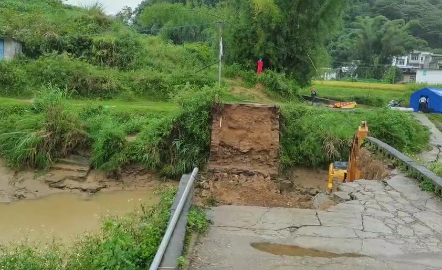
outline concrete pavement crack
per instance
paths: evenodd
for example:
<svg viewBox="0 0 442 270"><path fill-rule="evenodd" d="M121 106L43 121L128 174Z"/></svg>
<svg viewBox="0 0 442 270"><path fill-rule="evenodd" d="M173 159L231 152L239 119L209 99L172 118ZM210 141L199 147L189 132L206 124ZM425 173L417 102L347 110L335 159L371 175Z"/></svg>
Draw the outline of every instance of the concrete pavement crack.
<svg viewBox="0 0 442 270"><path fill-rule="evenodd" d="M319 214L317 210L316 212L316 216L320 225L318 226L322 226L322 223L319 217Z"/></svg>
<svg viewBox="0 0 442 270"><path fill-rule="evenodd" d="M248 227L248 229L250 229L260 223L262 219L271 209L270 206L260 217L256 223Z"/></svg>
<svg viewBox="0 0 442 270"><path fill-rule="evenodd" d="M362 231L365 232L364 219L364 214L361 214L362 226Z"/></svg>

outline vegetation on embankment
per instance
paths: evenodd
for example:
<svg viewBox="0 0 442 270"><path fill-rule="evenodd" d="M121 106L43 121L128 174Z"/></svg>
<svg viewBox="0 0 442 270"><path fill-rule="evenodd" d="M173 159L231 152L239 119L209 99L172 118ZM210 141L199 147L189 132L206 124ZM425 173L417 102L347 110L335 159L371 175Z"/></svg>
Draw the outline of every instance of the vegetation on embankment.
<svg viewBox="0 0 442 270"><path fill-rule="evenodd" d="M13 167L47 168L55 160L79 149L89 149L93 166L106 171L118 173L125 165L136 163L144 166L147 170L159 172L165 176L176 177L191 170L194 165L203 167L207 161L210 144L210 133L211 109L218 93L220 101L231 101L235 98L225 90L216 88L207 88L199 89L187 88L175 97L176 106L163 107L162 103L154 110L149 107L132 106L128 102L126 107L107 108L100 106L80 106L66 100L62 91L55 89L48 89L35 99L34 104L11 105L0 108L0 119L3 123L0 127L0 153ZM282 136L282 166L288 168L296 165L315 166L324 165L333 160L345 159L348 154L350 139L362 120L367 121L372 135L403 152L417 153L428 146L428 132L415 121L410 115L395 111L385 110L357 110L349 112L330 110L296 104L285 104L282 109L283 123L281 130ZM136 139L132 141L125 140L128 135L136 135Z"/></svg>
<svg viewBox="0 0 442 270"><path fill-rule="evenodd" d="M129 106L113 108L106 108L102 106L79 106L67 101L63 92L57 89L49 88L35 99L34 104L27 104L4 106L0 107L0 155L4 157L10 165L19 168L35 168L44 169L57 159L79 149L90 149L92 165L96 168L117 173L122 166L133 163L141 164L151 171L157 171L167 176L177 176L189 171L195 166L202 166L207 158L210 141L210 109L218 92L223 100L232 100L232 96L216 88L186 89L175 97L177 109L152 110L148 107ZM126 136L137 134L135 141L127 141Z"/></svg>
<svg viewBox="0 0 442 270"><path fill-rule="evenodd" d="M176 188L169 188L160 191L162 199L157 205L147 208L142 206L125 217L112 217L104 221L101 232L80 236L72 245L66 246L56 241L43 248L37 243L20 242L14 243L10 246L0 246L0 269L15 270L84 270L117 269L137 270L147 269L152 262L166 229L170 216L170 211L176 192ZM189 213L187 228L188 232L204 233L208 229L209 221L200 209L193 207Z"/></svg>
<svg viewBox="0 0 442 270"><path fill-rule="evenodd" d="M347 160L350 147L350 140L362 121L367 121L371 136L375 137L405 153L418 153L428 148L429 138L429 131L417 123L410 114L383 109L369 110L358 109L354 111L334 111L324 108L309 107L300 105L287 105L282 108L283 117L281 143L282 148L281 161L282 168L289 168L298 165L313 167L326 165L332 161Z"/></svg>

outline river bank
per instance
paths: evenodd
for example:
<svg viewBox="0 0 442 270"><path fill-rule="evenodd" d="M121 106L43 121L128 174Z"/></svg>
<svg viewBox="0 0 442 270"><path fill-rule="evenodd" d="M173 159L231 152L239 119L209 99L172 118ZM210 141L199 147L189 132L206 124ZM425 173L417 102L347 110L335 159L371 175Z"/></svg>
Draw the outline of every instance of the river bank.
<svg viewBox="0 0 442 270"><path fill-rule="evenodd" d="M123 172L119 180L111 179L104 173L96 170L87 171L83 173L84 177L79 179L79 172L74 170L70 170L52 169L46 172L25 171L17 172L7 167L4 161L0 159L0 203L10 203L18 200L43 198L55 194L82 194L86 197L99 192L102 193L120 191L147 190L153 190L163 186L177 185L175 183L163 181L157 176L153 174L147 173L138 168L134 167Z"/></svg>

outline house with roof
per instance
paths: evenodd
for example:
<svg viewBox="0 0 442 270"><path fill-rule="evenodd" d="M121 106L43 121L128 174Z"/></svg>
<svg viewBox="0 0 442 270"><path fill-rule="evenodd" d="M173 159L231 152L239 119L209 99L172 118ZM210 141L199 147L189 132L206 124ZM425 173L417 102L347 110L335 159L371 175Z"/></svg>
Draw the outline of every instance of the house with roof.
<svg viewBox="0 0 442 270"><path fill-rule="evenodd" d="M438 54L430 52L420 51L415 51L406 56L399 56L393 58L392 66L395 66L401 69L404 76L403 83L414 82L418 83L433 84L442 84L442 54Z"/></svg>
<svg viewBox="0 0 442 270"><path fill-rule="evenodd" d="M4 37L0 36L0 61L11 60L15 58L17 56L22 53L22 44L17 40L13 38L9 37Z"/></svg>

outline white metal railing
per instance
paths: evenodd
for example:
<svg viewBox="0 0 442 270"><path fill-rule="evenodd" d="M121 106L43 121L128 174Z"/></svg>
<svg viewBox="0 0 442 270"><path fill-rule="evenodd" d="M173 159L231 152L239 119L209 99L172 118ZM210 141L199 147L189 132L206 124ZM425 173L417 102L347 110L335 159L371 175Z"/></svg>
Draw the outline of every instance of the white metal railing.
<svg viewBox="0 0 442 270"><path fill-rule="evenodd" d="M173 233L186 201L189 195L194 183L196 177L198 173L198 168L194 168L189 180L183 193L180 199L176 209L167 228L161 243L159 247L152 263L150 266L149 270L157 270L160 265L167 247L169 243Z"/></svg>

